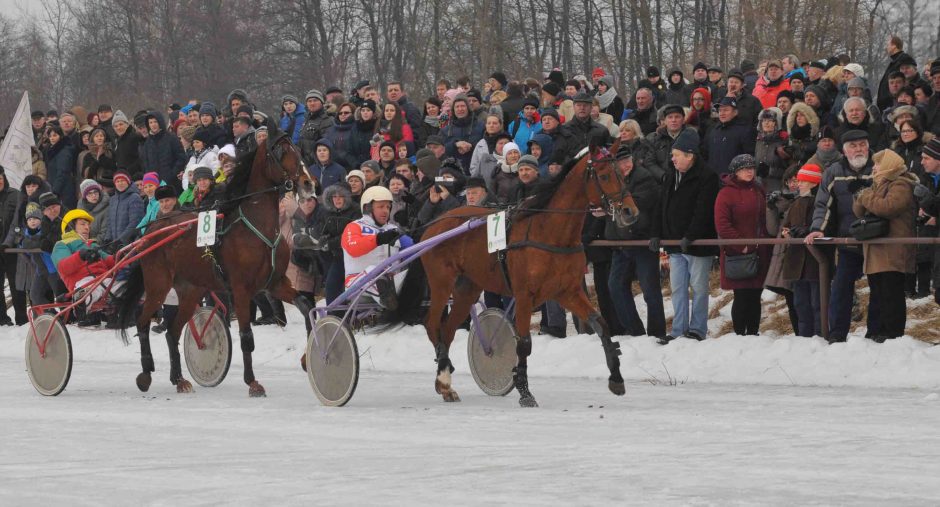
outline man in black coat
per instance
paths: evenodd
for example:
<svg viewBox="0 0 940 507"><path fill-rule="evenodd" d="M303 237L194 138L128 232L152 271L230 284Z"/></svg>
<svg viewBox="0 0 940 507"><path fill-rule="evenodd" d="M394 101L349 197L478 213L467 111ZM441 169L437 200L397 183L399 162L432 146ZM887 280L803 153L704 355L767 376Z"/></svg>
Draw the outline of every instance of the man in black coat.
<svg viewBox="0 0 940 507"><path fill-rule="evenodd" d="M667 105L658 112L663 119L665 124L649 135L646 139L652 147L655 155L656 166L653 172L654 176L658 177L657 181L662 181L662 177L670 163L672 147L675 141L684 129L693 128L685 125L685 113L683 107L678 105Z"/></svg>
<svg viewBox="0 0 940 507"><path fill-rule="evenodd" d="M708 131L703 147L705 151L703 158L707 161L708 169L717 174L728 173L729 164L734 157L741 154L754 154L756 142L756 131L753 126L742 121L738 116L737 101L731 97L725 97L718 103L719 121Z"/></svg>
<svg viewBox="0 0 940 507"><path fill-rule="evenodd" d="M577 94L574 99L575 117L563 124L562 129L569 134L569 138L565 144L565 160L571 160L584 148L592 145L605 146L609 144L611 139L607 128L592 119L590 115L594 98L582 91Z"/></svg>
<svg viewBox="0 0 940 507"><path fill-rule="evenodd" d="M940 60L932 62L929 73L930 75L933 93L927 104L926 111L925 131L929 131L935 135L940 137Z"/></svg>
<svg viewBox="0 0 940 507"><path fill-rule="evenodd" d="M628 118L637 121L644 136L648 135L656 130L658 126L657 117L656 101L652 90L648 88L639 88L635 94L634 99L628 104L627 108L631 110Z"/></svg>
<svg viewBox="0 0 940 507"><path fill-rule="evenodd" d="M658 254L645 246L615 248L611 249L612 256L608 281L610 296L621 324L628 335L635 336L649 335L663 338L666 334L663 300L659 277L660 270ZM618 227L612 218L607 220L605 235L607 240L649 240L653 219L660 202L661 191L660 181L648 170L633 163L631 148L624 146L619 149L616 155L618 169L622 174L626 187L639 209L638 221L632 225L624 228ZM638 280L647 306L647 324L645 328L636 308L631 288L633 279Z"/></svg>
<svg viewBox="0 0 940 507"><path fill-rule="evenodd" d="M708 246L692 246L691 241L717 238L714 221L714 206L719 188L719 177L705 166L698 152L699 141L697 132L693 129L685 129L676 140L672 153L672 163L663 184L660 204L657 208L651 228L650 250L659 252L660 239L681 240L681 247L664 247L670 258L670 285L673 296L674 319L671 333L660 342L664 344L681 335L702 341L707 335L709 288L709 274L718 249ZM693 293L691 312L688 298L684 296L691 286Z"/></svg>
<svg viewBox="0 0 940 507"><path fill-rule="evenodd" d="M406 120L413 132L418 132L423 122L423 116L416 105L408 100L402 83L397 81L388 82L387 89L387 98L389 102L397 104L401 110L405 113Z"/></svg>
<svg viewBox="0 0 940 507"><path fill-rule="evenodd" d="M744 123L752 128L756 127L758 117L762 107L760 101L751 95L751 91L745 87L745 77L738 69L732 69L728 76L725 96L734 97L737 104L738 118ZM713 103L720 103L720 98L715 99L713 94Z"/></svg>
<svg viewBox="0 0 940 507"><path fill-rule="evenodd" d="M182 191L181 175L188 161L186 154L178 138L174 135L167 132L166 127L166 121L162 113L158 111L150 111L146 116L149 135L140 150L140 156L142 167L147 171L157 172L161 180L176 188L178 193Z"/></svg>
<svg viewBox="0 0 940 507"><path fill-rule="evenodd" d="M115 132L115 138L113 138L113 149L115 166L119 170L123 170L135 181L141 180L143 173L140 160L140 148L142 140L135 130L131 126L129 120L123 111L119 110L114 113L112 120L112 127Z"/></svg>
<svg viewBox="0 0 940 507"><path fill-rule="evenodd" d="M889 63L881 79L877 92L877 107L882 111L892 106L894 99L891 95L888 89L888 84L889 76L893 73L900 70L902 63L909 60L914 61L911 57L903 51L903 42L898 36L894 35L889 38L886 49L890 59Z"/></svg>
<svg viewBox="0 0 940 507"><path fill-rule="evenodd" d="M3 252L6 246L0 246L0 326L11 326L15 324L7 314L6 298L3 294L4 277L9 285L15 312L16 325L21 325L27 322L26 303L26 297L25 292L16 288L16 278L18 254ZM16 217L16 212L21 196L20 191L10 186L4 170L0 165L0 238L6 238L11 228L15 227Z"/></svg>

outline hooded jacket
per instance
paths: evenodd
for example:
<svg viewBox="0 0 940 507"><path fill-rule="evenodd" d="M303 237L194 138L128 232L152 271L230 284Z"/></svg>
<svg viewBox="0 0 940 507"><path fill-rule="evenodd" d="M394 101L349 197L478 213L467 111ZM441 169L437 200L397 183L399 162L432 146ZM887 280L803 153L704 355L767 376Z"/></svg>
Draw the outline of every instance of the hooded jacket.
<svg viewBox="0 0 940 507"><path fill-rule="evenodd" d="M677 68L670 71L665 92L665 103L662 105L678 105L684 107L689 104L692 89L685 82L683 73ZM671 78L675 73L681 77L679 83L672 83Z"/></svg>
<svg viewBox="0 0 940 507"><path fill-rule="evenodd" d="M158 111L153 111L147 114L148 122L150 118L156 119L160 130L156 133L151 133L140 148L140 156L142 167L149 171L157 172L160 178L176 188L179 193L182 189L181 180L177 177L185 168L188 158L178 138L166 131L166 121L162 113Z"/></svg>
<svg viewBox="0 0 940 507"><path fill-rule="evenodd" d="M11 228L17 225L17 217L16 212L21 199L21 195L20 191L10 186L8 178L0 167L0 178L2 178L4 183L3 188L0 192L0 238L6 238Z"/></svg>
<svg viewBox="0 0 940 507"><path fill-rule="evenodd" d="M802 165L816 152L817 144L817 137L820 127L820 121L815 111L809 106L802 102L798 102L791 107L786 119L786 126L788 134L788 141L789 145L793 151L793 160ZM797 113L801 113L806 116L808 123L808 130L797 125L796 120Z"/></svg>
<svg viewBox="0 0 940 507"><path fill-rule="evenodd" d="M331 186L325 189L320 203L326 211L321 234L321 241L327 242L328 248L325 257L329 260L343 260L343 254L341 243L342 232L349 223L361 217L361 213L353 199L349 190L344 183ZM344 205L338 209L333 205L333 195L340 195L344 197Z"/></svg>
<svg viewBox="0 0 940 507"><path fill-rule="evenodd" d="M108 229L108 210L111 198L107 192L99 192L100 197L98 203L92 204L87 201L83 198L78 202L78 207L90 213L95 220L91 223L89 237L95 240L101 239Z"/></svg>
<svg viewBox="0 0 940 507"><path fill-rule="evenodd" d="M309 173L319 181L321 188L327 188L345 180L347 172L342 166L333 160L333 145L329 138L322 138L315 143L315 147L324 146L330 150L330 157L326 163L322 163L315 157L314 163L308 166Z"/></svg>
<svg viewBox="0 0 940 507"><path fill-rule="evenodd" d="M306 110L303 104L298 104L293 114L289 115L285 112L281 118L278 125L280 130L290 135L293 143L298 144L300 140L300 136L303 128ZM293 123L293 128L290 128L292 121Z"/></svg>
<svg viewBox="0 0 940 507"><path fill-rule="evenodd" d="M533 121L529 122L524 116L524 111L520 111L514 121L509 124L508 133L513 136L513 140L520 148L522 155L528 154L528 142L535 135L541 132L542 126L539 113L535 111Z"/></svg>

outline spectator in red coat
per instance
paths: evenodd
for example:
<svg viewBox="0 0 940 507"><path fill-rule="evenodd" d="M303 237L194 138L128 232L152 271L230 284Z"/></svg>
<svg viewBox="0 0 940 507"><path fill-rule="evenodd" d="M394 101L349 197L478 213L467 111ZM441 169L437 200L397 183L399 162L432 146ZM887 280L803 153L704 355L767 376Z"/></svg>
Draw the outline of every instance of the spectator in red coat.
<svg viewBox="0 0 940 507"><path fill-rule="evenodd" d="M775 107L779 92L786 90L790 90L790 83L785 77L780 60L771 60L767 65L766 73L757 81L754 89L753 96L761 102L763 108Z"/></svg>
<svg viewBox="0 0 940 507"><path fill-rule="evenodd" d="M720 239L730 239L767 238L765 205L766 201L765 192L756 179L756 159L749 154L735 156L730 165L728 174L721 176L724 186L718 194L715 204L715 226ZM722 247L720 256L721 278L721 289L734 291L731 314L735 333L739 335L757 335L761 316L761 294L773 251L766 245L734 245ZM726 272L726 262L729 257L751 253L756 249L759 257L757 273L753 277L741 279L731 279Z"/></svg>

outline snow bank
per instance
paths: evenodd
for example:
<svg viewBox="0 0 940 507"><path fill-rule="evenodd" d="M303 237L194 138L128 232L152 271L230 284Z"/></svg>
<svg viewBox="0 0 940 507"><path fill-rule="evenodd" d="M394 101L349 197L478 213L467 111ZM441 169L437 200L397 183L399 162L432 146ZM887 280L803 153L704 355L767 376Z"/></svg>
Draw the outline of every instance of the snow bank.
<svg viewBox="0 0 940 507"><path fill-rule="evenodd" d="M681 338L662 347L651 337L618 337L622 350L622 373L628 380L664 383L700 383L880 387L940 389L940 348L908 337L877 344L854 333L847 343L829 345L821 338L724 336L699 342ZM360 331L356 334L363 369L386 372L426 372L430 377L435 369L433 350L422 327L406 327L383 333ZM533 352L528 372L534 377L576 377L605 378L608 374L599 340L595 336L581 335L560 339L537 335L533 339ZM288 308L289 325L284 330L268 326L255 328L256 343L255 366L261 376L267 367L297 368L305 343L299 312ZM137 365L139 360L137 344L125 347L112 331L93 331L71 327L76 370L81 371L83 361L103 361ZM0 356L22 358L27 327L0 329ZM452 348L452 359L459 373L468 374L466 349L467 331L459 331ZM162 335L152 335L153 353L159 365L166 365L166 346ZM236 331L233 358L233 373L239 377L241 362Z"/></svg>

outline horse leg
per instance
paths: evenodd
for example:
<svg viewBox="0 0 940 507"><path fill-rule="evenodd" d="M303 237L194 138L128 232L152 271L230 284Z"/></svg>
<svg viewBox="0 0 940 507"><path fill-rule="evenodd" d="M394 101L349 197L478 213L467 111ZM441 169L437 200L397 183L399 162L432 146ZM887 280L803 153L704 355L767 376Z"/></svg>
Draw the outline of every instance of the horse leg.
<svg viewBox="0 0 940 507"><path fill-rule="evenodd" d="M517 346L516 350L518 360L517 365L514 369L514 384L520 395L520 407L538 407L537 401L529 390L527 372L527 359L531 352L532 345L530 333L530 326L532 315L532 303L531 298L528 294L516 295L515 304L515 322Z"/></svg>
<svg viewBox="0 0 940 507"><path fill-rule="evenodd" d="M140 343L142 372L137 376L135 381L138 388L141 392L147 392L152 383L151 373L155 371L155 367L149 338L151 318L160 306L169 289L168 287L162 290L156 290L156 288L145 295L144 302L140 313L137 320L137 324L138 338ZM162 297L158 296L162 293Z"/></svg>
<svg viewBox="0 0 940 507"><path fill-rule="evenodd" d="M250 306L251 298L250 294L242 288L232 288L232 297L239 325L239 333L244 365L244 381L249 387L249 397L262 397L266 396L265 389L255 378L252 365L252 353L254 349L254 340L253 333L250 326Z"/></svg>
<svg viewBox="0 0 940 507"><path fill-rule="evenodd" d="M447 301L454 288L452 284L445 282L451 279L450 275L439 277L432 277L429 270L427 280L443 280L445 285L430 282L430 304L425 323L427 334L435 350L435 355L438 366L435 381L435 391L443 396L445 401L459 401L454 399L448 399L457 397L456 392L451 395L450 382L450 375L452 368L448 355L449 342L445 345L441 335L443 314Z"/></svg>
<svg viewBox="0 0 940 507"><path fill-rule="evenodd" d="M171 365L170 376L170 382L177 387L177 393L193 393L193 385L182 376L179 343L183 328L187 325L200 301L203 294L201 290L192 287L185 291L178 291L179 299L176 315L165 315L168 322L166 333L166 338Z"/></svg>
<svg viewBox="0 0 940 507"><path fill-rule="evenodd" d="M609 390L614 394L620 396L625 394L624 380L621 374L619 357L621 354L619 342L614 342L610 335L608 326L602 317L593 307L583 290L579 288L577 291L565 291L559 297L558 302L563 306L588 324L601 340L610 374L609 379Z"/></svg>
<svg viewBox="0 0 940 507"><path fill-rule="evenodd" d="M451 373L455 370L449 357L449 349L453 341L456 331L468 315L472 305L479 299L482 289L464 276L459 276L456 282L454 290L454 300L443 330L442 339L436 345L438 369L435 384L436 391L441 394L445 402L453 402L460 401L458 394L451 386Z"/></svg>
<svg viewBox="0 0 940 507"><path fill-rule="evenodd" d="M284 302L292 304L302 313L308 337L312 328L312 323L310 320L310 313L313 308L313 303L295 289L285 276L269 291L272 296ZM306 372L306 354L303 353L301 359L301 367Z"/></svg>

